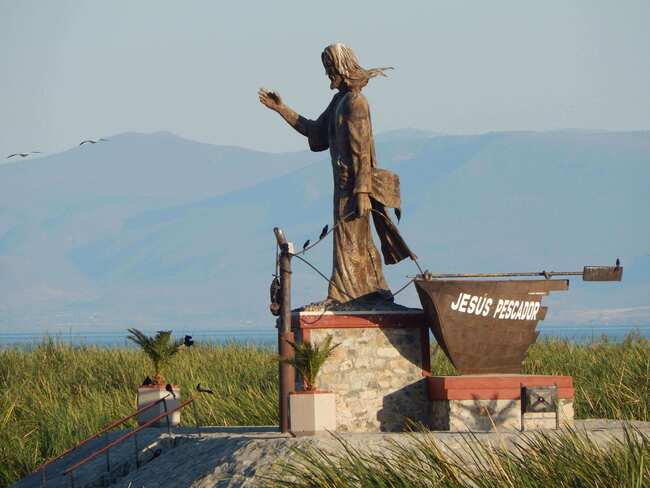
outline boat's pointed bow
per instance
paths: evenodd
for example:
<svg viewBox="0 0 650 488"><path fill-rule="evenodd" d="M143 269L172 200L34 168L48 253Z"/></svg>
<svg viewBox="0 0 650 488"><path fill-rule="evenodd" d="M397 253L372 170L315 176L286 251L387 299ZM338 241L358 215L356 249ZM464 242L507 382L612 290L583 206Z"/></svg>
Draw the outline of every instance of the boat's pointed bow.
<svg viewBox="0 0 650 488"><path fill-rule="evenodd" d="M564 290L568 288L568 280L435 280L415 279L415 285L430 326L436 340L454 366L462 374L501 373L519 373L528 348L535 341L537 334L535 327L545 314L545 308L541 306L541 298L553 290Z"/></svg>

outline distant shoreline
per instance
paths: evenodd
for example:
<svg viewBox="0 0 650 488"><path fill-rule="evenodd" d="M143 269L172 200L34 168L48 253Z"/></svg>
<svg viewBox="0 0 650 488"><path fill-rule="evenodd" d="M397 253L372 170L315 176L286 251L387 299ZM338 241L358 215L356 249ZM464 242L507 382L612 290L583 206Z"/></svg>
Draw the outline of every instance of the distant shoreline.
<svg viewBox="0 0 650 488"><path fill-rule="evenodd" d="M17 347L30 349L50 339L56 342L66 343L74 346L129 347L133 346L127 339L127 334L126 330L100 331L15 332L0 332L0 348ZM568 340L580 343L586 343L600 340L605 335L610 342L621 342L628 334L637 334L643 338L650 339L650 325L640 326L593 326L589 325L575 326L538 325L539 339L552 338ZM277 333L275 328L270 327L262 329L193 330L189 329L174 330L174 336L182 337L187 334L192 336L198 344L202 342L222 344L231 342L264 346L275 346L277 339Z"/></svg>

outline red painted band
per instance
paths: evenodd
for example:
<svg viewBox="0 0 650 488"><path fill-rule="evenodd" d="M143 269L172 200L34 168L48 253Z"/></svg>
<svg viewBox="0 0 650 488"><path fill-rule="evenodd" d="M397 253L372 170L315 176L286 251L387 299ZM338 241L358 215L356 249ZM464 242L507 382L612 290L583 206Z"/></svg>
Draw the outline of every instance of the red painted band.
<svg viewBox="0 0 650 488"><path fill-rule="evenodd" d="M475 400L520 399L521 386L532 387L557 386L559 399L573 399L575 393L572 382L572 377L567 376L535 375L486 375L482 376L474 375L452 377L428 377L428 392L430 400Z"/></svg>
<svg viewBox="0 0 650 488"><path fill-rule="evenodd" d="M413 328L428 327L424 314L418 313L409 313L401 314L397 313L395 314L370 314L346 315L342 314L322 315L300 315L294 314L292 317L292 326L297 328L304 329L349 328L378 328L383 327L406 328Z"/></svg>
<svg viewBox="0 0 650 488"><path fill-rule="evenodd" d="M538 387L544 386L573 387L572 376L536 375L521 375L513 374L511 375L471 375L449 376L439 376L431 377L430 381L444 389L463 389L472 388L476 389L487 388L520 388L521 386Z"/></svg>

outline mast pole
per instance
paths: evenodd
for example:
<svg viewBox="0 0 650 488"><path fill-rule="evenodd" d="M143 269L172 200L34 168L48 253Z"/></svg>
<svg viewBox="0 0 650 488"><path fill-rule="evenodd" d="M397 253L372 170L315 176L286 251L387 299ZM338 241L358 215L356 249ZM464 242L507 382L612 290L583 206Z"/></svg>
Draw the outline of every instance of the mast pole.
<svg viewBox="0 0 650 488"><path fill-rule="evenodd" d="M291 327L291 247L282 230L276 227L274 231L280 251L279 261L280 265L280 277L281 299L280 315L277 322L278 334L278 352L281 359L291 359L294 355L293 349L287 341L294 342L295 338ZM295 368L283 361L279 361L279 410L280 432L285 433L289 432L289 394L295 390Z"/></svg>

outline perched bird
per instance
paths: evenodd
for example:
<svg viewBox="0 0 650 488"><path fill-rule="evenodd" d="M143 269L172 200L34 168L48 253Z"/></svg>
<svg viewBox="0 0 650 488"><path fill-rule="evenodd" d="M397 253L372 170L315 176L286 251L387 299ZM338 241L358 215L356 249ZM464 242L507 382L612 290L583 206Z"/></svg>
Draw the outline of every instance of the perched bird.
<svg viewBox="0 0 650 488"><path fill-rule="evenodd" d="M214 393L213 391L209 389L205 389L201 387L200 383L198 383L196 388L198 392L211 394L215 394Z"/></svg>
<svg viewBox="0 0 650 488"><path fill-rule="evenodd" d="M20 156L20 157L24 158L30 155L31 154L39 154L42 152L38 151L31 151L33 152L23 153L14 153L6 157L8 158L5 159L9 159L16 156Z"/></svg>
<svg viewBox="0 0 650 488"><path fill-rule="evenodd" d="M166 383L165 390L170 393L175 400L176 396L175 393L174 393L172 385L168 383L167 385Z"/></svg>
<svg viewBox="0 0 650 488"><path fill-rule="evenodd" d="M323 228L319 237L319 240L321 240L327 235L328 231L328 225L326 224Z"/></svg>
<svg viewBox="0 0 650 488"><path fill-rule="evenodd" d="M620 267L620 260L618 257L616 260L616 266L617 268Z"/></svg>
<svg viewBox="0 0 650 488"><path fill-rule="evenodd" d="M310 242L309 238L303 245L303 251L309 246Z"/></svg>
<svg viewBox="0 0 650 488"><path fill-rule="evenodd" d="M142 385L143 386L148 386L153 384L153 382L152 380L148 375L143 382Z"/></svg>
<svg viewBox="0 0 650 488"><path fill-rule="evenodd" d="M153 451L152 458L155 458L159 457L162 453L162 449L159 448Z"/></svg>
<svg viewBox="0 0 650 488"><path fill-rule="evenodd" d="M194 344L194 340L193 340L191 335L185 335L184 340L184 346L189 347L193 346Z"/></svg>
<svg viewBox="0 0 650 488"><path fill-rule="evenodd" d="M395 208L394 210L397 220L398 224L400 222L401 216L401 209L399 208Z"/></svg>

